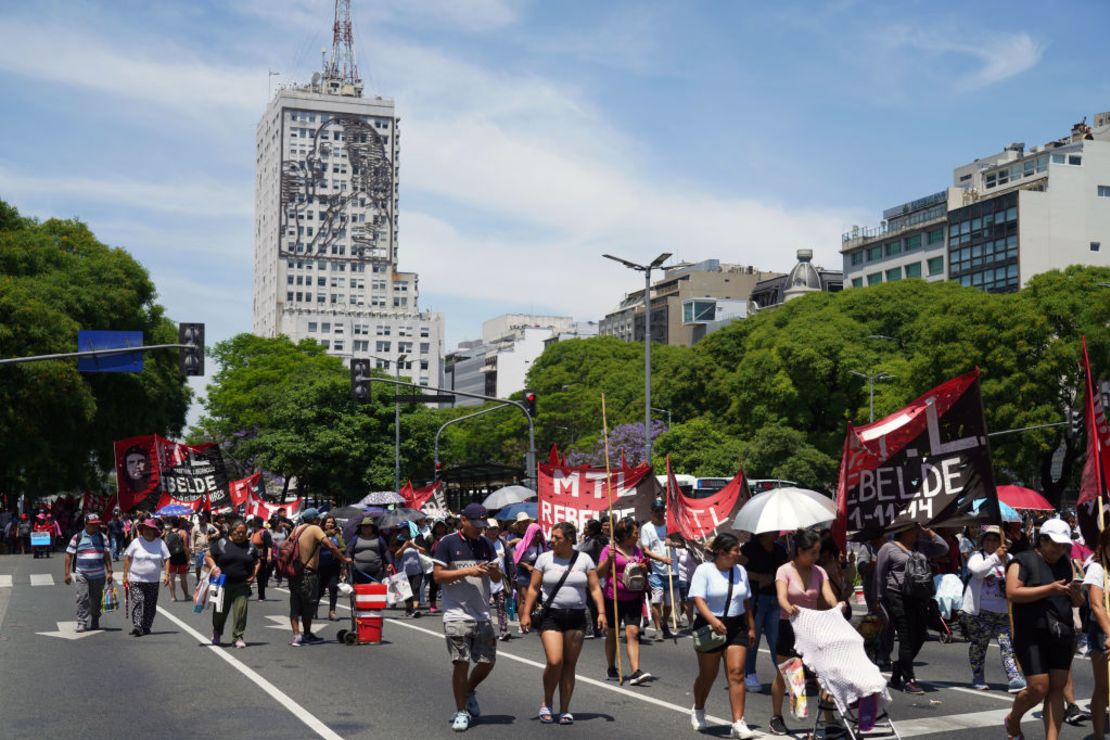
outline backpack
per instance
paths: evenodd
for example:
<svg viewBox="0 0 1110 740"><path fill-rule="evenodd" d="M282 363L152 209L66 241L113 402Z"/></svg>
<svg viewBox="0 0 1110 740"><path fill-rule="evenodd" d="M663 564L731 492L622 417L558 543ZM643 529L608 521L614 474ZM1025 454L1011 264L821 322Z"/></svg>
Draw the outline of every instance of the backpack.
<svg viewBox="0 0 1110 740"><path fill-rule="evenodd" d="M632 591L645 591L647 578L645 566L638 562L634 562L629 560L626 564L621 577L621 581L625 589Z"/></svg>
<svg viewBox="0 0 1110 740"><path fill-rule="evenodd" d="M165 539L167 547L171 557L184 555L185 551L185 545L182 537L175 531L167 534Z"/></svg>
<svg viewBox="0 0 1110 740"><path fill-rule="evenodd" d="M911 551L908 556L903 578L902 593L906 598L920 600L933 598L935 594L935 587L931 570L927 559L923 553Z"/></svg>
<svg viewBox="0 0 1110 740"><path fill-rule="evenodd" d="M299 548L300 538L307 525L300 525L282 542L275 565L276 571L286 578L290 579L302 576L304 572L304 563L300 556Z"/></svg>

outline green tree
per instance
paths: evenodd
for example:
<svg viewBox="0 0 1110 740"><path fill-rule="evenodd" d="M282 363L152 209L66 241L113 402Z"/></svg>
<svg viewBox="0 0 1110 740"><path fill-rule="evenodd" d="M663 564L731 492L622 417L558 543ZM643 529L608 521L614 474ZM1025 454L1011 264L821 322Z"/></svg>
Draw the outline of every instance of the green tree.
<svg viewBox="0 0 1110 740"><path fill-rule="evenodd" d="M191 392L178 371L177 353L170 351L146 352L142 373L79 374L72 359L0 367L0 490L41 494L80 487L101 490L105 472L113 469L113 440L151 432L175 438L182 432ZM0 200L0 357L16 357L77 351L77 331L85 329L142 331L147 344L176 343L177 330L156 301L155 287L146 270L123 249L106 246L82 223L75 220L49 220L42 223L20 216L16 209Z"/></svg>
<svg viewBox="0 0 1110 740"><path fill-rule="evenodd" d="M665 470L665 461L669 454L674 472L698 476L723 476L730 477L736 474L743 456L743 446L738 438L724 432L705 415L682 423L676 424L657 439L653 448L654 468L661 473Z"/></svg>

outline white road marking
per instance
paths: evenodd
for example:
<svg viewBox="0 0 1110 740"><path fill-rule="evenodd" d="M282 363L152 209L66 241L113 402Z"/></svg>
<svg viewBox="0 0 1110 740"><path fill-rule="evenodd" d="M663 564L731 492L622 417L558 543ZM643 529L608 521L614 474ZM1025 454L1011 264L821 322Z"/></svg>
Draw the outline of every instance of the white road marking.
<svg viewBox="0 0 1110 740"><path fill-rule="evenodd" d="M100 630L77 633L76 630L77 622L57 622L57 632L37 632L36 634L47 636L56 637L68 640L78 640L96 634L103 634Z"/></svg>
<svg viewBox="0 0 1110 740"><path fill-rule="evenodd" d="M3 574L5 575L0 575L0 588L8 587L12 587L13 584L12 579L12 575L8 574Z"/></svg>
<svg viewBox="0 0 1110 740"><path fill-rule="evenodd" d="M323 722L255 671L234 657L224 649L210 644L210 640L173 614L162 607L157 607L157 611L208 648L215 654L252 681L316 734L327 740L342 740L341 736L332 730Z"/></svg>
<svg viewBox="0 0 1110 740"><path fill-rule="evenodd" d="M936 716L897 721L896 726L901 738L916 737L976 728L997 728L1001 735L1004 718L1009 714L1010 709L1000 709L981 712ZM1039 724L1043 721L1029 712L1023 719L1023 724L1034 722ZM995 734L992 732L984 734Z"/></svg>
<svg viewBox="0 0 1110 740"><path fill-rule="evenodd" d="M291 633L291 627L289 618L284 616L276 615L266 615L266 618L274 623L266 626L267 628L280 630L284 630ZM314 621L312 633L315 634L330 626L330 623L326 621Z"/></svg>
<svg viewBox="0 0 1110 740"><path fill-rule="evenodd" d="M51 586L55 585L54 579L52 574L30 574L30 586Z"/></svg>

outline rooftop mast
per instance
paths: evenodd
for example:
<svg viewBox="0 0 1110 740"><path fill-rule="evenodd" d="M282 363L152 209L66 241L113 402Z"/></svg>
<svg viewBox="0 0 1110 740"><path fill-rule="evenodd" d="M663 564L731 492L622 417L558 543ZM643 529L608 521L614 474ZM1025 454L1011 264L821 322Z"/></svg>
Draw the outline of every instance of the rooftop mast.
<svg viewBox="0 0 1110 740"><path fill-rule="evenodd" d="M335 14L333 28L333 43L330 59L324 62L324 78L328 93L356 96L360 96L362 91L362 82L359 74L355 55L350 5L350 0L335 0Z"/></svg>

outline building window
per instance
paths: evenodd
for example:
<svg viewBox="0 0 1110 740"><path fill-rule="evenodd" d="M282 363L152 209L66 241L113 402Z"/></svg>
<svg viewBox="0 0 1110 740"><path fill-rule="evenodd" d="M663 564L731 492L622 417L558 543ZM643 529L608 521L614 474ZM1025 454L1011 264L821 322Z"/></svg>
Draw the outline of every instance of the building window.
<svg viewBox="0 0 1110 740"><path fill-rule="evenodd" d="M902 267L896 267L886 271L886 281L897 281L902 279Z"/></svg>
<svg viewBox="0 0 1110 740"><path fill-rule="evenodd" d="M1098 185L1097 188L1097 193L1098 197L1103 197L1110 198L1110 185Z"/></svg>
<svg viewBox="0 0 1110 740"><path fill-rule="evenodd" d="M423 342L419 344L420 354L429 354L430 350L430 343L423 343Z"/></svg>
<svg viewBox="0 0 1110 740"><path fill-rule="evenodd" d="M391 352L391 342L385 341L377 341L375 347L375 351L381 353L387 353Z"/></svg>
<svg viewBox="0 0 1110 740"><path fill-rule="evenodd" d="M857 278L853 278L851 284L853 288L859 288L863 286L863 279L859 277L855 277Z"/></svg>
<svg viewBox="0 0 1110 740"><path fill-rule="evenodd" d="M1101 243L1099 242L1090 242L1090 252L1100 252Z"/></svg>
<svg viewBox="0 0 1110 740"><path fill-rule="evenodd" d="M343 340L335 340L333 348L336 351L342 351L344 348L344 344Z"/></svg>
<svg viewBox="0 0 1110 740"><path fill-rule="evenodd" d="M878 245L867 249L867 261L878 261L882 259L883 249L881 245Z"/></svg>
<svg viewBox="0 0 1110 740"><path fill-rule="evenodd" d="M313 333L317 332L317 323L315 322L308 322L308 327L307 331L311 333Z"/></svg>
<svg viewBox="0 0 1110 740"><path fill-rule="evenodd" d="M916 234L911 236L907 237L905 246L906 252L914 249L920 248L921 244L921 234Z"/></svg>
<svg viewBox="0 0 1110 740"><path fill-rule="evenodd" d="M944 231L942 227L928 232L927 237L927 244L932 245L938 243L943 242L944 238Z"/></svg>
<svg viewBox="0 0 1110 740"><path fill-rule="evenodd" d="M868 286L871 286L879 284L882 282L882 273L880 272L878 273L872 273L867 276L867 282Z"/></svg>
<svg viewBox="0 0 1110 740"><path fill-rule="evenodd" d="M905 276L907 279L914 278L921 278L922 274L920 261L905 265Z"/></svg>
<svg viewBox="0 0 1110 740"><path fill-rule="evenodd" d="M852 266L856 266L862 264L864 261L864 253L861 251L856 251L851 254L850 258L850 262Z"/></svg>
<svg viewBox="0 0 1110 740"><path fill-rule="evenodd" d="M895 256L902 252L902 244L900 240L898 241L892 242L885 245L885 253L887 257Z"/></svg>
<svg viewBox="0 0 1110 740"><path fill-rule="evenodd" d="M324 349L326 350L330 349L330 340L324 339L325 340L320 340L320 342Z"/></svg>
<svg viewBox="0 0 1110 740"><path fill-rule="evenodd" d="M1082 157L1078 155L1068 155L1068 165L1080 166L1082 162Z"/></svg>
<svg viewBox="0 0 1110 740"><path fill-rule="evenodd" d="M944 259L943 256L931 258L927 261L928 275L931 276L937 275L943 273L944 269Z"/></svg>

